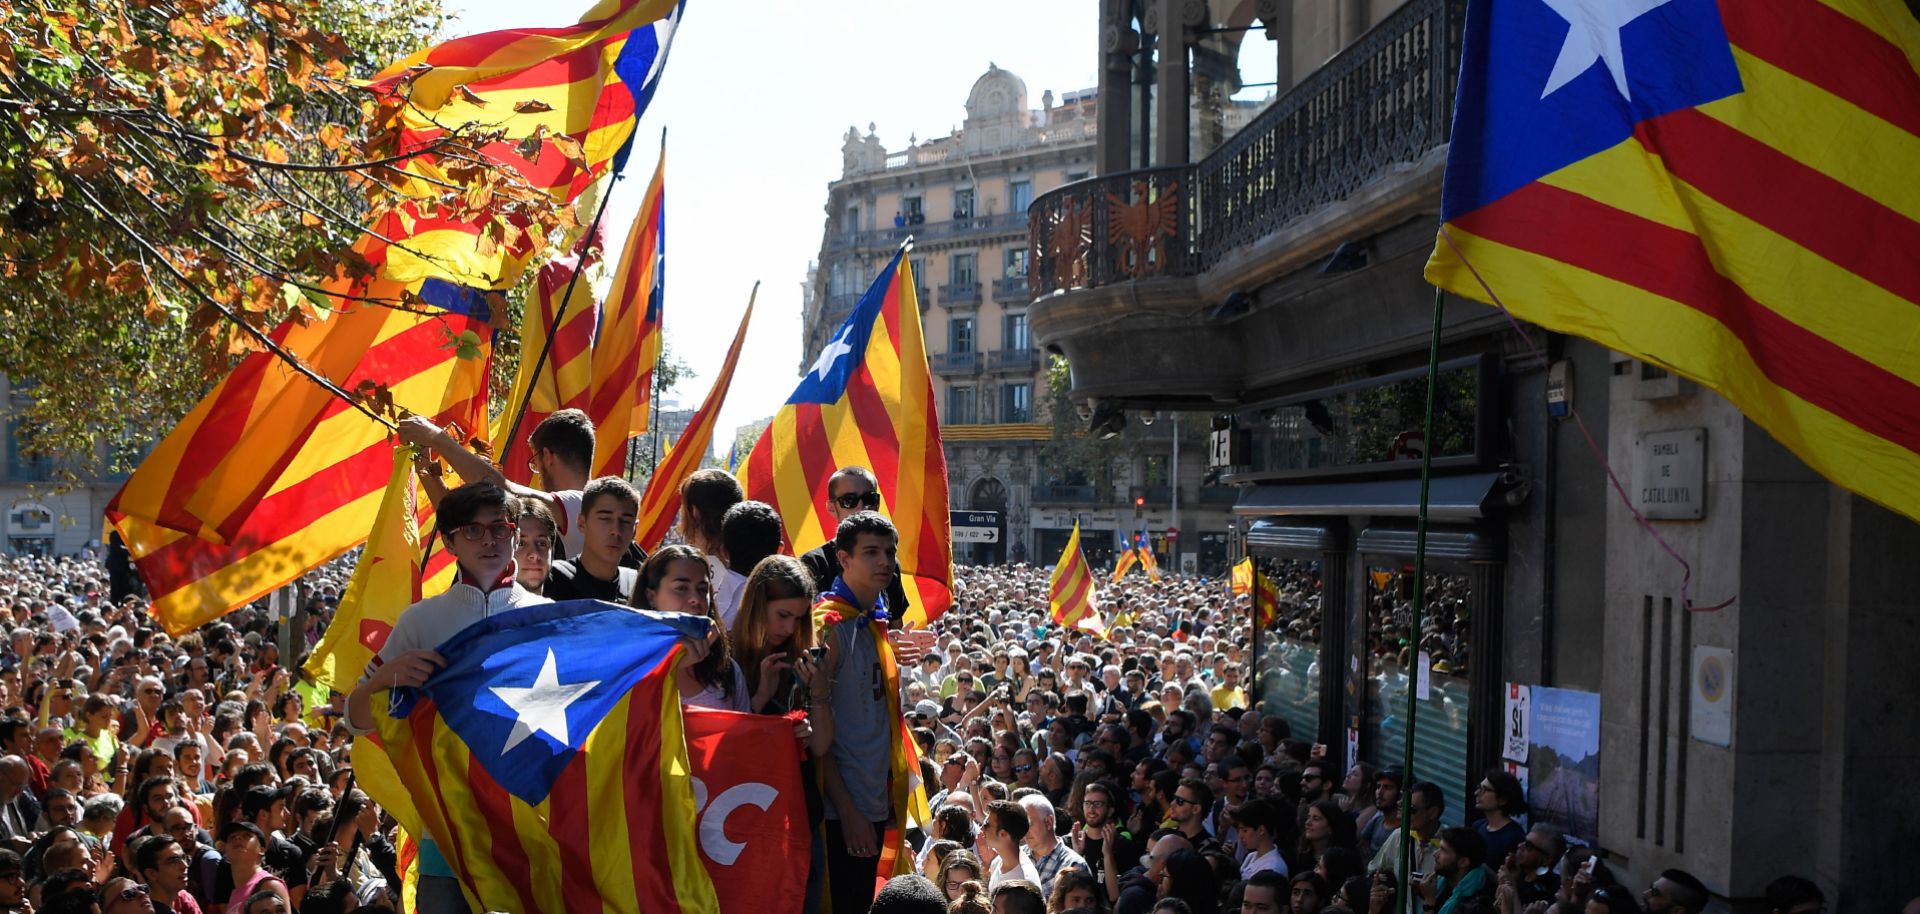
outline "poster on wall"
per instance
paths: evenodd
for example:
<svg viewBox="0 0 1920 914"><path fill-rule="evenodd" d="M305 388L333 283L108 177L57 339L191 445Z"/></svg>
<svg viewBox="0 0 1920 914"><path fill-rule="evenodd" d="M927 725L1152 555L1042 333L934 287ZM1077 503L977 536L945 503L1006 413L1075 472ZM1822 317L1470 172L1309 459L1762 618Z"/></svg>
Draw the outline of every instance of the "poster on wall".
<svg viewBox="0 0 1920 914"><path fill-rule="evenodd" d="M1569 836L1591 844L1597 842L1600 734L1600 694L1590 692L1534 686L1529 691L1530 706L1527 723L1530 821L1560 826Z"/></svg>
<svg viewBox="0 0 1920 914"><path fill-rule="evenodd" d="M1530 747L1528 728L1531 712L1531 686L1509 682L1504 705L1502 751L1502 760L1515 763L1524 763L1529 759Z"/></svg>

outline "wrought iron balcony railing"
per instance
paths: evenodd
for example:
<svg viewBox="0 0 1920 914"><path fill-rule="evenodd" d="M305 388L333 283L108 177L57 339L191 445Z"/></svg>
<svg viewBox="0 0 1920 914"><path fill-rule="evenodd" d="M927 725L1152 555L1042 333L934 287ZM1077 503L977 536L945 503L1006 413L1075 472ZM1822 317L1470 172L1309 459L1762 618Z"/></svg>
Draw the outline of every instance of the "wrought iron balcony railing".
<svg viewBox="0 0 1920 914"><path fill-rule="evenodd" d="M1026 274L1016 276L994 279L992 286L992 297L994 301L1005 303L1025 303L1030 300L1029 285Z"/></svg>
<svg viewBox="0 0 1920 914"><path fill-rule="evenodd" d="M1101 176L1070 184L1037 198L1029 210L1029 282L1032 296L1152 277L1193 275L1322 206L1341 200L1394 165L1412 162L1447 141L1466 0L1411 0L1275 102L1201 162Z"/></svg>
<svg viewBox="0 0 1920 914"><path fill-rule="evenodd" d="M897 247L910 236L921 242L936 241L999 234L1017 235L1027 226L1027 215L1023 213L1003 213L990 215L923 223L898 227L889 226L872 230L836 232L828 237L824 249L829 253L852 249L891 249Z"/></svg>
<svg viewBox="0 0 1920 914"><path fill-rule="evenodd" d="M1031 498L1036 503L1065 504L1098 504L1100 500L1096 486L1088 485L1055 485L1037 484L1032 487Z"/></svg>
<svg viewBox="0 0 1920 914"><path fill-rule="evenodd" d="M989 370L1031 372L1039 365L1038 352L1032 349L1019 348L994 350L989 353L988 366Z"/></svg>
<svg viewBox="0 0 1920 914"><path fill-rule="evenodd" d="M978 371L980 364L980 354L977 350L965 352L949 352L933 354L930 359L932 371L939 374L953 374L970 373Z"/></svg>
<svg viewBox="0 0 1920 914"><path fill-rule="evenodd" d="M947 283L939 287L939 303L943 306L951 308L955 307L978 306L981 300L981 288L977 282Z"/></svg>

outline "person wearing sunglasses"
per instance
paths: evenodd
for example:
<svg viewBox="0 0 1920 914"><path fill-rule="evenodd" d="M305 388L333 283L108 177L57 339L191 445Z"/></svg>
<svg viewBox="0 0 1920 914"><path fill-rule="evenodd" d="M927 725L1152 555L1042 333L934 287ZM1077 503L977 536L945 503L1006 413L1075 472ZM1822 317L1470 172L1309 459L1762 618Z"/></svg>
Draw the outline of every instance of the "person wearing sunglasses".
<svg viewBox="0 0 1920 914"><path fill-rule="evenodd" d="M832 529L848 518L862 511L881 512L882 503L877 479L866 467L848 466L835 471L828 483L828 510L833 519ZM813 575L816 589L824 594L842 572L833 541L829 542L801 556L801 560ZM909 603L896 568L895 574L885 593L886 604L894 619L904 619Z"/></svg>
<svg viewBox="0 0 1920 914"><path fill-rule="evenodd" d="M444 592L420 601L403 610L368 672L349 695L345 723L354 734L364 736L372 731L374 695L396 687L420 687L446 663L434 648L471 624L512 609L551 601L520 586L514 576L514 554L517 546L516 499L498 484L483 479L465 484L445 494L437 507L438 528L445 548L458 562L457 580ZM418 892L420 910L460 914L469 910L457 878L430 835L419 835L420 873Z"/></svg>
<svg viewBox="0 0 1920 914"><path fill-rule="evenodd" d="M1511 910L1516 912L1537 901L1552 901L1558 893L1560 879L1554 868L1564 852L1565 842L1561 830L1552 825L1543 823L1534 826L1501 864L1496 901L1502 911Z"/></svg>

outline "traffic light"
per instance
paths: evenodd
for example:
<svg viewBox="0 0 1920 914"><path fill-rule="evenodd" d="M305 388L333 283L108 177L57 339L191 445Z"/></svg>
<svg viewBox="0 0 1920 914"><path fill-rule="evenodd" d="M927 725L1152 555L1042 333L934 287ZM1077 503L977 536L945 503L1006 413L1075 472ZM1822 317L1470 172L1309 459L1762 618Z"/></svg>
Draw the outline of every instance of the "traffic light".
<svg viewBox="0 0 1920 914"><path fill-rule="evenodd" d="M1144 496L1136 495L1134 501L1135 515L1136 519L1142 518L1144 514L1144 506L1145 500Z"/></svg>

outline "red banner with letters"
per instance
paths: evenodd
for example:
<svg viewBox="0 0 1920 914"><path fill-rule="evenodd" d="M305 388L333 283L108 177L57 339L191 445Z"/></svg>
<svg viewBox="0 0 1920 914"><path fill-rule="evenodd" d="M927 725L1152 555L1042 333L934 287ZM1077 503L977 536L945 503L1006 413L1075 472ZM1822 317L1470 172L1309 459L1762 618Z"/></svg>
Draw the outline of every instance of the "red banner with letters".
<svg viewBox="0 0 1920 914"><path fill-rule="evenodd" d="M801 774L802 749L794 734L795 718L684 707L685 736L693 775L701 856L711 875L722 913L797 914L803 907L812 837L809 826Z"/></svg>

